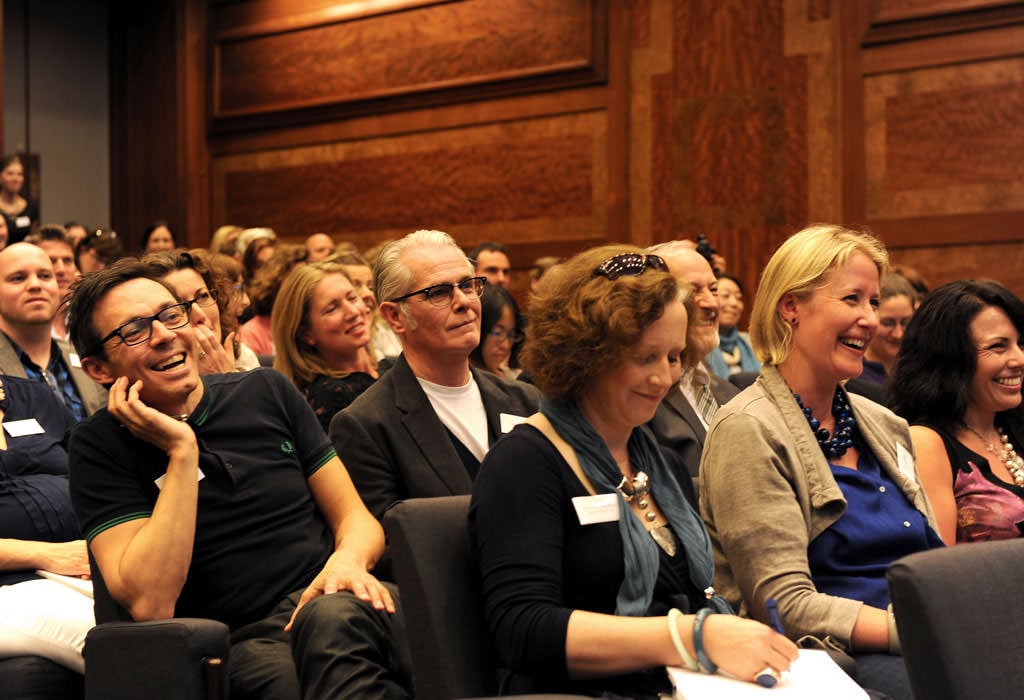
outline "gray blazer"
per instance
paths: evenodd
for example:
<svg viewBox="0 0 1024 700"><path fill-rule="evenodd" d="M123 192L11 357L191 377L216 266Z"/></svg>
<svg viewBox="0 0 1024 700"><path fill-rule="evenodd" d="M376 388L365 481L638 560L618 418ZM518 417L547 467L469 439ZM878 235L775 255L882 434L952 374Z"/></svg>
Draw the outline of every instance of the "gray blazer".
<svg viewBox="0 0 1024 700"><path fill-rule="evenodd" d="M659 406L653 418L648 424L658 443L675 451L679 454L691 477L697 479L699 472L699 466L706 436L706 430L693 407L677 384L668 393ZM738 388L712 373L711 378L711 389L719 405L723 405L739 392Z"/></svg>
<svg viewBox="0 0 1024 700"><path fill-rule="evenodd" d="M469 494L472 482L443 424L437 416L403 355L396 360L395 365L352 403L332 419L329 431L330 438L363 500L373 515L380 519L389 506L401 499ZM526 417L537 412L540 394L532 385L500 378L473 368L472 375L479 387L487 416L489 430L492 435L502 435L500 413Z"/></svg>
<svg viewBox="0 0 1024 700"><path fill-rule="evenodd" d="M69 371L73 383L88 415L91 415L107 405L107 390L88 376L78 363L72 362L71 354L75 352L70 343L62 340L55 340L61 352L65 364ZM0 374L24 378L28 378L24 367L11 341L4 333L0 333Z"/></svg>

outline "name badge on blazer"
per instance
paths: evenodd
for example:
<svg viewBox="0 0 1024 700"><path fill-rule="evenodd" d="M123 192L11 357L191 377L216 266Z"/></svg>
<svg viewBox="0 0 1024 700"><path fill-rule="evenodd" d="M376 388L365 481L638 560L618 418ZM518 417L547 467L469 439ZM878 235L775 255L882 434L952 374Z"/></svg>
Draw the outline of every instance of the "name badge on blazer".
<svg viewBox="0 0 1024 700"><path fill-rule="evenodd" d="M82 368L80 356L75 352L69 352L69 356L70 362L72 367L77 368Z"/></svg>
<svg viewBox="0 0 1024 700"><path fill-rule="evenodd" d="M902 443L896 442L897 465L899 470L905 477L911 481L917 481L915 462L914 458L908 449Z"/></svg>
<svg viewBox="0 0 1024 700"><path fill-rule="evenodd" d="M41 434L45 433L44 429L34 417L27 419L11 421L2 424L5 430L12 438L30 435Z"/></svg>
<svg viewBox="0 0 1024 700"><path fill-rule="evenodd" d="M585 525L618 521L620 516L618 504L618 494L613 493L588 496L582 496L571 498L581 525Z"/></svg>
<svg viewBox="0 0 1024 700"><path fill-rule="evenodd" d="M526 421L527 417L504 413L499 413L500 425L500 429L502 434L510 432L517 425Z"/></svg>

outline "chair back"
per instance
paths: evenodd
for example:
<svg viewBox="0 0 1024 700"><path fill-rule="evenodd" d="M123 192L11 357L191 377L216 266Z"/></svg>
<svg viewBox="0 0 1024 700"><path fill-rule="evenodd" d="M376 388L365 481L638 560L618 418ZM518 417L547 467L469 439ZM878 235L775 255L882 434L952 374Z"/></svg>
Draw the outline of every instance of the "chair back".
<svg viewBox="0 0 1024 700"><path fill-rule="evenodd" d="M1024 674L1020 661L1024 658L1024 609L1019 600L1024 578L1024 539L966 544L913 554L892 563L887 574L900 639L914 695L921 700L1017 700L1023 696Z"/></svg>
<svg viewBox="0 0 1024 700"><path fill-rule="evenodd" d="M407 627L418 700L445 700L495 694L496 688L495 660L484 621L477 571L471 564L468 524L469 495L409 500L397 503L385 513L384 523Z"/></svg>

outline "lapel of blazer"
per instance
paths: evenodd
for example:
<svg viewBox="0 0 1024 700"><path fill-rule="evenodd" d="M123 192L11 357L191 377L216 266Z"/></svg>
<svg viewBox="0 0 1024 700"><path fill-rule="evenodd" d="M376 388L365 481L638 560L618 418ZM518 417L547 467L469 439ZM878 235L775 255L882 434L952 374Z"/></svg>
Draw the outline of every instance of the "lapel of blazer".
<svg viewBox="0 0 1024 700"><path fill-rule="evenodd" d="M706 436L706 431L689 400L683 395L682 391L677 383L669 392L664 401L683 418L693 431L699 443L703 446Z"/></svg>
<svg viewBox="0 0 1024 700"><path fill-rule="evenodd" d="M0 333L0 374L23 378L27 378L27 374L10 340L4 333Z"/></svg>
<svg viewBox="0 0 1024 700"><path fill-rule="evenodd" d="M102 393L97 391L99 385L94 382L82 368L80 360L76 362L72 361L71 355L74 350L70 343L57 339L57 344L61 352L65 365L68 369L73 383L83 404L87 414L91 415L105 404L105 398Z"/></svg>
<svg viewBox="0 0 1024 700"><path fill-rule="evenodd" d="M447 429L437 416L426 395L402 354L389 372L394 383L396 406L402 415L402 425L428 465L455 496L470 492L471 481L451 441Z"/></svg>

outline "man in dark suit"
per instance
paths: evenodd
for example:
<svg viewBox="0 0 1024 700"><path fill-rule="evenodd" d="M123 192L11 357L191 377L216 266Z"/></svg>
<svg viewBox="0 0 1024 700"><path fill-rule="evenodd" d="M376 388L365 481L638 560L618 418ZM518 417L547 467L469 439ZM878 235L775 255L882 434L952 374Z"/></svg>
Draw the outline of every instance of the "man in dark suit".
<svg viewBox="0 0 1024 700"><path fill-rule="evenodd" d="M68 342L51 339L51 328L59 307L59 286L51 260L39 246L24 242L13 244L0 251L0 358L0 374L35 380L47 385L79 420L107 405L107 392L86 374L77 355Z"/></svg>
<svg viewBox="0 0 1024 700"><path fill-rule="evenodd" d="M717 281L710 265L689 241L672 241L654 247L650 250L664 259L673 275L692 287L692 303L688 303L687 345L683 359L683 370L679 383L668 392L649 425L659 443L675 450L680 454L691 477L698 477L700 460L709 424L716 409L737 394L739 390L728 382L709 372L703 361L719 342L718 323Z"/></svg>
<svg viewBox="0 0 1024 700"><path fill-rule="evenodd" d="M418 231L383 248L375 268L374 280L382 314L403 343L403 351L393 368L330 422L330 437L368 508L379 519L395 501L409 498L467 494L486 451L503 434L538 409L539 394L534 387L471 368L468 357L480 340L480 298L485 278L474 276L474 267L451 237L440 231Z"/></svg>

